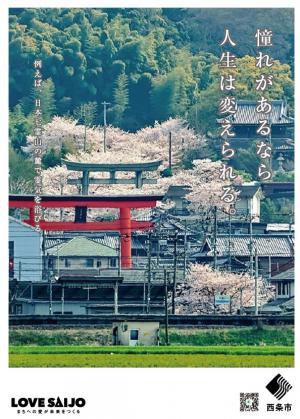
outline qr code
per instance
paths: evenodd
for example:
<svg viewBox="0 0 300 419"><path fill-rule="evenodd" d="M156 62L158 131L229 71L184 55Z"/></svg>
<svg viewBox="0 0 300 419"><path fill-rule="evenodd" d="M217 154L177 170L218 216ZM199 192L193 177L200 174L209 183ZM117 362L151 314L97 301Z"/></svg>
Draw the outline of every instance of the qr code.
<svg viewBox="0 0 300 419"><path fill-rule="evenodd" d="M257 393L240 393L240 411L258 411L259 409L259 394Z"/></svg>

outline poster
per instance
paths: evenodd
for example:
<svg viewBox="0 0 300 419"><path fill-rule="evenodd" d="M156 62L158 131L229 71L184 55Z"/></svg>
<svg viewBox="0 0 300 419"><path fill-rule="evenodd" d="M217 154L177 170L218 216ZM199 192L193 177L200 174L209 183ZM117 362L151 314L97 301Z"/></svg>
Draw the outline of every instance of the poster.
<svg viewBox="0 0 300 419"><path fill-rule="evenodd" d="M3 404L6 418L62 417L95 418L211 417L238 418L254 415L258 418L297 417L297 401L295 323L295 251L296 185L295 120L297 105L295 90L297 8L294 2L254 2L238 7L234 2L205 4L168 2L132 4L71 1L14 1L2 6L2 43L8 63L2 63L3 105L3 191L3 268L1 365L4 381Z"/></svg>

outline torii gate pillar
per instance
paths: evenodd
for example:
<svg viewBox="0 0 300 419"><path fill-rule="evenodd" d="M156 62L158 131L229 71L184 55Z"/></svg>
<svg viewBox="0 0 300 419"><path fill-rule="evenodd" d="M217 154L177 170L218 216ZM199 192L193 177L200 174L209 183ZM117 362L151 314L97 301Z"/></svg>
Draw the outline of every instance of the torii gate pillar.
<svg viewBox="0 0 300 419"><path fill-rule="evenodd" d="M120 208L120 219L119 217L120 222L121 244L121 264L122 268L132 268L131 247L131 212L130 208L123 207L125 208Z"/></svg>

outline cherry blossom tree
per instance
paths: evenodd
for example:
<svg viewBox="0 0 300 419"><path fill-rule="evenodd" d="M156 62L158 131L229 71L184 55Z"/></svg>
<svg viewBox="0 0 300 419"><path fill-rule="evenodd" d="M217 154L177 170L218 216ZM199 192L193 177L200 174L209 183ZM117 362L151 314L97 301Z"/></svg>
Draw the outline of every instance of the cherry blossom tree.
<svg viewBox="0 0 300 419"><path fill-rule="evenodd" d="M180 169L180 163L186 151L195 148L201 148L205 143L205 138L196 136L194 131L187 126L186 122L180 119L170 119L162 123L155 123L153 127L144 128L134 133L129 133L113 127L107 127L107 153L102 152L103 136L102 127L87 127L87 151L83 151L83 147L85 131L83 125L77 125L75 120L64 118L56 117L49 123L44 126L42 142L45 151L50 148L60 150L64 141L71 141L77 152L66 156L67 160L84 162L119 163L147 162L161 160L163 164L154 172L145 172L144 176L158 179L156 185L145 185L137 190L134 185L90 185L89 193L109 195L114 194L165 194L170 185L178 185L190 187L190 192L187 196L189 203L189 209L202 217L208 217L214 206L226 211L230 207L220 199L225 185L229 183L220 178L222 163L209 160L195 160L193 168L188 170ZM67 184L68 178L79 178L79 173L69 171L63 166L48 169L43 171L43 182L45 194L62 194L81 193L76 187ZM169 132L172 132L172 150L175 167L173 176L162 178L159 173L168 166L169 144ZM33 137L28 137L27 153L32 153L33 147ZM118 177L127 178L132 177L132 173L119 172ZM103 178L108 174L95 172L92 177ZM235 178L235 183L241 183L241 177Z"/></svg>
<svg viewBox="0 0 300 419"><path fill-rule="evenodd" d="M162 123L157 123L152 127L143 128L135 133L126 132L111 126L107 127L107 153L103 153L103 127L86 127L86 133L84 125L78 125L76 120L68 118L54 117L52 121L43 127L42 141L44 152L52 148L56 151L60 151L66 141L74 147L72 148L79 151L72 158L81 161L96 161L116 163L122 161L123 163L130 162L142 162L158 160L162 160L162 168L167 167L169 150L169 133L172 132L172 157L174 164L179 164L185 152L197 148L202 147L205 143L204 137L200 137L195 134L194 130L189 128L186 122L180 119L170 119ZM23 147L23 151L30 154L33 152L34 144L34 136L27 136L27 146ZM85 138L86 134L86 148L87 153L83 153Z"/></svg>
<svg viewBox="0 0 300 419"><path fill-rule="evenodd" d="M33 187L33 182L24 179L16 178L10 179L12 178L9 179L9 189L10 193L15 194L27 194L32 193Z"/></svg>
<svg viewBox="0 0 300 419"><path fill-rule="evenodd" d="M209 215L212 210L215 206L225 212L229 210L230 205L220 199L224 192L222 188L231 183L227 180L222 180L220 176L222 168L222 163L219 161L214 162L208 159L204 159L202 160L194 160L192 169L188 170L180 170L171 177L167 178L163 178L159 180L159 185L162 186L179 185L188 187L190 190L186 197L189 202L188 208L192 211L205 217ZM234 183L236 186L242 183L242 178L237 176ZM234 196L237 196L236 191Z"/></svg>
<svg viewBox="0 0 300 419"><path fill-rule="evenodd" d="M63 166L56 166L42 171L42 179L43 189L44 193L51 195L78 194L78 188L74 185L68 185L67 183L68 179L78 176L77 172L69 171L64 164Z"/></svg>
<svg viewBox="0 0 300 419"><path fill-rule="evenodd" d="M214 300L215 296L220 294L230 296L231 300L230 309L231 313L235 313L242 308L254 306L255 292L255 279L246 273L234 273L215 270L208 265L195 263L190 265L186 283L179 286L175 299L176 305L176 310L178 314L209 314L229 311L228 306L221 305L215 307ZM258 305L260 306L264 304L274 297L274 288L267 286L263 279L259 276L258 281Z"/></svg>
<svg viewBox="0 0 300 419"><path fill-rule="evenodd" d="M77 125L77 121L70 118L61 117L55 116L50 123L44 125L41 138L42 142L43 153L52 148L56 151L60 151L64 142L68 142L72 143L75 149L82 150L84 146L85 130L84 125ZM95 147L99 142L99 134L98 130L92 127L87 127L86 130L88 149ZM23 147L23 151L29 154L33 153L34 145L34 136L27 136L27 146Z"/></svg>

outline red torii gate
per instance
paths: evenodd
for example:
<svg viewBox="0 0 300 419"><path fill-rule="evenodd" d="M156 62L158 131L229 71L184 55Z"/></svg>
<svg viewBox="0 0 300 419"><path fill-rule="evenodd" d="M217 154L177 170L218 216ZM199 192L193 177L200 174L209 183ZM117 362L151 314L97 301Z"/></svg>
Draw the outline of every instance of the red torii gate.
<svg viewBox="0 0 300 419"><path fill-rule="evenodd" d="M131 235L132 231L148 229L153 227L153 223L148 221L136 221L131 219L131 209L138 208L151 208L156 206L157 201L163 199L163 195L152 195L114 196L95 196L91 195L85 196L73 196L71 195L61 196L42 195L40 205L43 208L75 208L75 221L39 221L40 228L44 231L119 231L121 235L121 264L122 268L132 268L131 247ZM29 209L29 219L23 221L32 226L35 226L34 217L34 208L36 205L34 199L34 195L9 195L9 208L24 208ZM119 219L112 221L100 221L86 222L87 208L119 208Z"/></svg>

